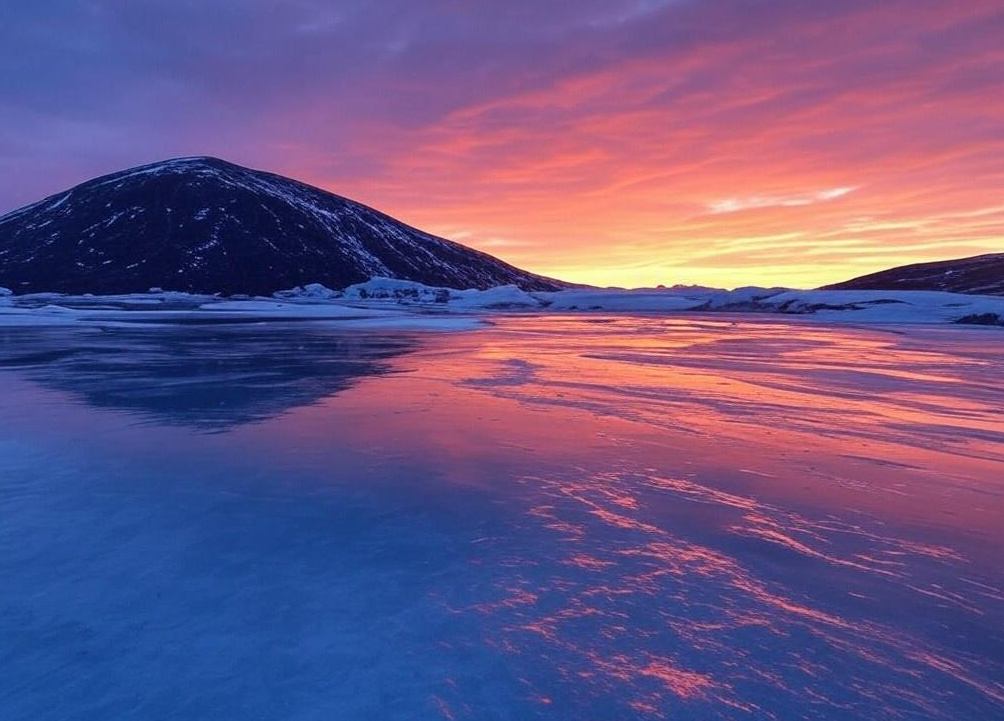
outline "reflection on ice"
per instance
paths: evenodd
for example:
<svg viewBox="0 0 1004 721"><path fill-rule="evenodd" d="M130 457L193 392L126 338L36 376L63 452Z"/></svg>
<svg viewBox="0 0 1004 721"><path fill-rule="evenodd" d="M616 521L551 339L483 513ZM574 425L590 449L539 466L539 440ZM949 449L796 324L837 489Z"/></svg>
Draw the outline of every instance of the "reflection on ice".
<svg viewBox="0 0 1004 721"><path fill-rule="evenodd" d="M207 429L218 429L271 417L291 408L307 405L349 387L360 378L388 371L388 360L407 351L412 344L405 336L349 332L336 333L319 327L210 325L193 327L76 329L58 328L7 329L0 334L0 368L16 369L40 385L78 395L89 405L136 411L164 422L184 424Z"/></svg>
<svg viewBox="0 0 1004 721"><path fill-rule="evenodd" d="M953 550L916 544L829 519L814 521L744 497L720 493L686 481L607 474L580 481L526 478L546 502L531 507L527 516L551 531L549 542L538 540L515 586L509 572L497 592L505 600L477 607L477 611L499 617L501 645L516 654L554 649L559 673L602 696L615 687L630 707L658 715L682 701L703 700L698 717L710 707L763 715L786 709L781 718L818 718L825 708L853 707L873 718L893 718L905 710L935 718L941 709L962 708L961 699L970 696L999 705L1004 696L992 673L997 665L968 650L953 658L928 647L925 617L912 620L916 628L904 630L909 621L877 621L860 614L880 598L883 605L916 593L932 596L931 606L977 620L986 604L1000 602L1000 592L982 593L971 588L944 594L930 578L914 578L919 566L927 574L952 575L962 560ZM681 535L693 503L710 504L702 519L709 527ZM905 601L895 612L919 610L917 602Z"/></svg>
<svg viewBox="0 0 1004 721"><path fill-rule="evenodd" d="M800 322L512 316L480 331L409 338L270 326L234 336L221 354L219 330L194 329L73 344L6 336L0 414L13 420L0 433L0 577L8 580L0 631L13 642L0 652L0 702L18 718L105 718L131 710L147 718L182 716L503 719L992 719L1004 714L1004 570L998 558L1004 534L1003 350L973 330L886 331L824 328ZM227 391L256 401L167 412L139 396L143 378L226 379ZM151 422L124 423L138 408ZM208 417L222 433L200 433Z"/></svg>

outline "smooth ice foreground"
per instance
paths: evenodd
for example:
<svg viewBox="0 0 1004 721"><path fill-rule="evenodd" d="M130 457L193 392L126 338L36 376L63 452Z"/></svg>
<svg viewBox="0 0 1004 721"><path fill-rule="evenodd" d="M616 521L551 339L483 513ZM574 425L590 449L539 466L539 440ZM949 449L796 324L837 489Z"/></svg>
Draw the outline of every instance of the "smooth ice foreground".
<svg viewBox="0 0 1004 721"><path fill-rule="evenodd" d="M497 316L490 326L439 334L309 322L13 327L0 329L0 713L3 719L646 719L992 719L1004 717L1004 421L1004 346L999 329L824 326L798 319L697 314L672 319L596 315Z"/></svg>

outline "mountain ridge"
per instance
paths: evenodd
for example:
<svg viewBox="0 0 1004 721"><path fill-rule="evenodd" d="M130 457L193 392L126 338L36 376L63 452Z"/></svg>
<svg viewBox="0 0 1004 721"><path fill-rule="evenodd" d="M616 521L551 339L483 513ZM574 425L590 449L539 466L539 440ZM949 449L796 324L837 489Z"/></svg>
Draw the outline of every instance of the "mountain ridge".
<svg viewBox="0 0 1004 721"><path fill-rule="evenodd" d="M911 290L942 291L981 295L1004 295L1004 253L992 253L953 259L903 265L853 278L839 283L823 286L822 290Z"/></svg>
<svg viewBox="0 0 1004 721"><path fill-rule="evenodd" d="M264 295L313 282L340 289L378 275L461 289L513 284L527 290L556 290L569 284L522 270L486 253L419 230L369 206L291 178L243 167L211 156L188 156L144 165L100 176L0 216L0 284L16 293L49 292L109 294L143 292L153 287L189 292Z"/></svg>

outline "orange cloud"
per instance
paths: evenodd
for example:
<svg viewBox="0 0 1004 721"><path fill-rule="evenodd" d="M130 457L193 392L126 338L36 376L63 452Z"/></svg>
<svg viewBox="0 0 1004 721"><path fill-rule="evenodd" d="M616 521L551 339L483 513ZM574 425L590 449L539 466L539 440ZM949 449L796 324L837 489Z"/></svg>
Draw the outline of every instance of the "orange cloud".
<svg viewBox="0 0 1004 721"><path fill-rule="evenodd" d="M718 14L734 3L690 2L670 4L650 20L665 42L590 48L589 61L541 83L499 89L488 99L463 105L419 126L385 120L355 129L354 151L377 160L378 174L317 173L313 180L382 208L421 227L448 235L463 228L461 240L537 271L583 282L626 285L690 282L729 286L753 283L812 287L896 264L1004 249L1004 93L1004 36L997 2L848 3L846 8L812 11L797 3L776 3L771 18L748 30Z"/></svg>

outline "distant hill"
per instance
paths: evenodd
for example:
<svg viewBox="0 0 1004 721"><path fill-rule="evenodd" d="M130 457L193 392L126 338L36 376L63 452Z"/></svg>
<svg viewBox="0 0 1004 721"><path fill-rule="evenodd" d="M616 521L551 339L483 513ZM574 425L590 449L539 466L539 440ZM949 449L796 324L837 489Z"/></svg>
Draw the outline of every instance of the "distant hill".
<svg viewBox="0 0 1004 721"><path fill-rule="evenodd" d="M144 292L153 287L186 292L263 295L313 282L338 289L379 276L460 289L514 284L525 290L556 290L566 284L524 271L489 255L418 230L369 207L306 184L274 174L249 169L214 158L196 157L170 160L99 177L0 218L0 285L17 293L48 292L108 294Z"/></svg>
<svg viewBox="0 0 1004 721"><path fill-rule="evenodd" d="M827 286L823 289L840 290L925 290L990 295L1004 295L1004 253L982 255L959 259L906 265L866 275L843 282Z"/></svg>

